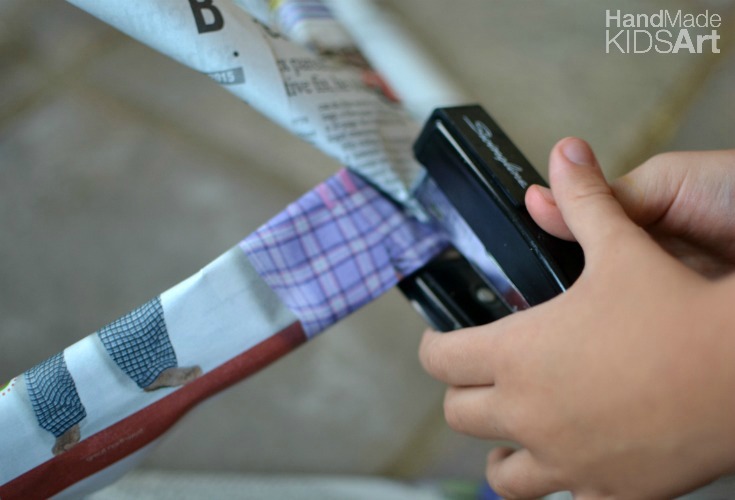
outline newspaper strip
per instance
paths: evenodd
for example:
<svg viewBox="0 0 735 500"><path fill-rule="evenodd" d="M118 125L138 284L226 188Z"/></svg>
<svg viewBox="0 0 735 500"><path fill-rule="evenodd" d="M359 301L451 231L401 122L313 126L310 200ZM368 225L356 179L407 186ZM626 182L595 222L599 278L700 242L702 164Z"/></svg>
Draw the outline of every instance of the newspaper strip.
<svg viewBox="0 0 735 500"><path fill-rule="evenodd" d="M233 248L193 276L123 317L78 342L14 379L4 388L0 403L0 428L13 430L0 437L0 498L48 498L90 477L89 482L74 487L75 495L103 487L99 473L148 445L170 427L189 409L198 402L245 377L304 342L306 338L296 318L260 277L241 250ZM130 462L125 460L113 475L109 470L103 477L117 477Z"/></svg>
<svg viewBox="0 0 735 500"><path fill-rule="evenodd" d="M410 193L422 176L424 171L412 156L411 145L418 133L418 125L409 118L401 108L364 83L359 69L322 57L291 41L247 13L231 0L149 0L132 3L120 0L68 0L73 4L142 42L197 71L208 75L218 83L274 121L360 174L380 190L415 213L423 213Z"/></svg>

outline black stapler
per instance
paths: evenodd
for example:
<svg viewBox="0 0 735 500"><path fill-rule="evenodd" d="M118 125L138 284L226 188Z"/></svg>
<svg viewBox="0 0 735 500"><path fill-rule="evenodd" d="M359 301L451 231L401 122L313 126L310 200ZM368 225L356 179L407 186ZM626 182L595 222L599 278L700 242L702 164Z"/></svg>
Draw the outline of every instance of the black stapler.
<svg viewBox="0 0 735 500"><path fill-rule="evenodd" d="M531 218L525 206L525 191L533 184L547 185L545 181L481 106L473 105L435 109L414 145L414 154L428 173L415 192L418 200L448 235L453 247L399 283L399 288L434 328L444 331L487 323L511 313L543 302L566 290L578 277L584 265L583 254L578 244L561 240L546 233Z"/></svg>

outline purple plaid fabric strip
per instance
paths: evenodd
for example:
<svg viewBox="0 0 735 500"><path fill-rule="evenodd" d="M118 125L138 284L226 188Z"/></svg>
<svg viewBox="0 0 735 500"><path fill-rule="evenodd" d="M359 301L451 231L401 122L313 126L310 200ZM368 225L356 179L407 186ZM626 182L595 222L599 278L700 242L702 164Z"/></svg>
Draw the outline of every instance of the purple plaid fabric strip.
<svg viewBox="0 0 735 500"><path fill-rule="evenodd" d="M435 226L420 222L406 215L394 204L356 175L342 170L286 208L283 212L241 242L240 246L260 275L299 319L308 336L313 336L391 288L404 276L420 268L447 245L446 236Z"/></svg>

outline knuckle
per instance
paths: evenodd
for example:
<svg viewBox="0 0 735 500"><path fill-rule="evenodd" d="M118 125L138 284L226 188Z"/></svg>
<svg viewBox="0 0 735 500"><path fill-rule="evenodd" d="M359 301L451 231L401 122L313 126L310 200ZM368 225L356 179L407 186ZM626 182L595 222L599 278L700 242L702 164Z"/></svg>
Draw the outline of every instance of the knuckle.
<svg viewBox="0 0 735 500"><path fill-rule="evenodd" d="M420 345L420 361L425 371L438 378L442 378L445 374L445 365L443 353L436 344L436 340L427 340Z"/></svg>
<svg viewBox="0 0 735 500"><path fill-rule="evenodd" d="M640 171L639 176L643 178L649 184L661 184L678 187L677 191L683 187L688 177L695 174L692 165L697 165L696 172L701 172L706 170L707 163L699 153L695 152L667 152L658 154L647 161L636 171Z"/></svg>
<svg viewBox="0 0 735 500"><path fill-rule="evenodd" d="M456 431L463 431L466 423L461 411L456 403L455 394L454 390L450 388L445 393L443 408L445 419L448 426Z"/></svg>
<svg viewBox="0 0 735 500"><path fill-rule="evenodd" d="M643 162L642 167L651 168L658 168L663 167L669 165L674 162L678 159L678 155L672 152L664 152L653 155L649 158Z"/></svg>
<svg viewBox="0 0 735 500"><path fill-rule="evenodd" d="M508 403L508 408L504 409L503 420L503 425L502 429L504 434L515 440L532 441L535 437L539 425L538 419L534 419L535 423L528 423L529 419L525 413L513 407L520 403Z"/></svg>
<svg viewBox="0 0 735 500"><path fill-rule="evenodd" d="M654 168L661 165L665 165L668 161L667 154L666 152L662 152L649 157L642 162L639 168L643 167L644 168Z"/></svg>
<svg viewBox="0 0 735 500"><path fill-rule="evenodd" d="M589 203L590 201L594 201L612 196L612 190L608 184L603 182L590 182L580 185L574 192L570 193L569 198L570 201L576 204Z"/></svg>
<svg viewBox="0 0 735 500"><path fill-rule="evenodd" d="M497 495L505 499L512 500L510 499L522 498L517 495L515 486L510 478L501 476L495 473L493 468L488 468L486 475L487 480L493 491Z"/></svg>
<svg viewBox="0 0 735 500"><path fill-rule="evenodd" d="M664 152L655 155L647 159L637 168L631 171L628 175L641 181L661 183L674 182L690 172L690 167L693 162L698 163L690 156L691 152Z"/></svg>

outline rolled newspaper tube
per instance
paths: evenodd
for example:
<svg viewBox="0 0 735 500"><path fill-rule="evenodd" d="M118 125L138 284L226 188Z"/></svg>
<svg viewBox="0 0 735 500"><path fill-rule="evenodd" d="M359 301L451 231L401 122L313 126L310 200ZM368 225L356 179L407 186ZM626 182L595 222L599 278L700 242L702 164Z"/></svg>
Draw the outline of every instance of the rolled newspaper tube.
<svg viewBox="0 0 735 500"><path fill-rule="evenodd" d="M400 279L426 264L446 247L448 241L435 225L423 223L405 214L398 206L356 174L341 170L189 279L12 380L4 389L0 401L0 427L14 431L0 435L0 498L48 497L60 493L75 497L105 486L136 464L154 442L193 406L228 386L251 375L395 286Z"/></svg>
<svg viewBox="0 0 735 500"><path fill-rule="evenodd" d="M16 432L2 437L3 450L14 450L0 456L0 497L74 495L101 488L135 465L153 442L190 408L223 388L257 371L388 289L439 253L448 243L436 226L408 215L419 206L409 193L423 172L411 157L410 146L418 127L397 108L361 82L356 70L333 64L280 37L229 2L145 2L134 5L118 1L73 0L77 4L142 41L214 79L288 129L341 160L361 175L342 171L300 199L272 221L192 277L2 386L0 425ZM402 204L403 208L384 198L385 194Z"/></svg>
<svg viewBox="0 0 735 500"><path fill-rule="evenodd" d="M273 29L283 34L292 41L320 55L342 64L354 67L360 71L363 82L369 87L378 91L391 101L398 102L398 98L393 90L365 57L355 40L341 21L334 16L330 7L321 0L235 0L236 4Z"/></svg>
<svg viewBox="0 0 735 500"><path fill-rule="evenodd" d="M438 62L402 25L399 20L374 0L323 0L356 42L360 50L375 69L395 92L406 109L418 122L423 123L435 108L467 104L475 101L458 81L452 78L449 72L443 70Z"/></svg>
<svg viewBox="0 0 735 500"><path fill-rule="evenodd" d="M326 59L287 39L260 22L229 0L192 0L188 2L173 0L145 1L132 3L121 0L68 0L76 5L141 42L197 71L208 75L225 88L272 120L361 175L386 194L416 214L423 213L410 193L423 175L423 168L412 158L411 145L419 131L419 125L410 118L400 106L387 100L364 83L360 72L355 68Z"/></svg>

